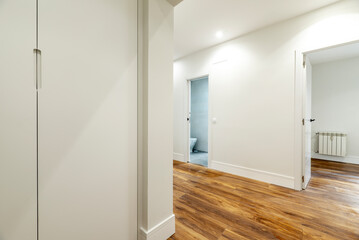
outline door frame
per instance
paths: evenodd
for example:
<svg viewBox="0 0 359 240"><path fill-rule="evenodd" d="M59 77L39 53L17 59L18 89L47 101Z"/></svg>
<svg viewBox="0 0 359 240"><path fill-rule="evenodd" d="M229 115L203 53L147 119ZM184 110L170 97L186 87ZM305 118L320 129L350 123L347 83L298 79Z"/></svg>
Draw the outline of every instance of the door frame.
<svg viewBox="0 0 359 240"><path fill-rule="evenodd" d="M304 75L305 73L303 65L306 55L316 52L328 49L334 48L351 44L359 43L359 39L345 42L340 42L336 44L330 45L326 45L314 48L307 48L299 49L295 50L295 92L294 99L295 103L294 120L295 120L294 127L294 189L299 191L302 190L302 178L304 175L303 171L305 162L305 129L302 123L302 120L305 119L305 111L306 91L304 81L306 79Z"/></svg>
<svg viewBox="0 0 359 240"><path fill-rule="evenodd" d="M191 84L189 84L193 81L199 80L203 78L207 78L208 80L208 133L208 168L210 167L211 151L211 128L210 117L211 113L210 94L210 78L209 74L204 74L206 75L203 75L186 79L186 86L187 84L185 95L186 102L185 105L185 132L186 130L185 137L185 151L184 162L189 163L190 159L190 120L186 119L190 119L190 115L191 95Z"/></svg>

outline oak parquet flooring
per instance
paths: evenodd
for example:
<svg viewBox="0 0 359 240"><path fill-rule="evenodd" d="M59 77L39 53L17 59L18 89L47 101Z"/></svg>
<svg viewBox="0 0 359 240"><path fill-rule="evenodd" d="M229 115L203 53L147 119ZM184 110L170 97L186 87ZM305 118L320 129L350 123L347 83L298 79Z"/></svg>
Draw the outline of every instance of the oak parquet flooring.
<svg viewBox="0 0 359 240"><path fill-rule="evenodd" d="M215 239L224 240L251 239L283 239L287 240L306 239L321 239L330 240L334 239L349 240L359 239L359 165L347 164L317 160L312 160L312 179L307 189L300 192L266 183L224 173L200 166L174 161L174 210L176 217L176 233L169 240Z"/></svg>

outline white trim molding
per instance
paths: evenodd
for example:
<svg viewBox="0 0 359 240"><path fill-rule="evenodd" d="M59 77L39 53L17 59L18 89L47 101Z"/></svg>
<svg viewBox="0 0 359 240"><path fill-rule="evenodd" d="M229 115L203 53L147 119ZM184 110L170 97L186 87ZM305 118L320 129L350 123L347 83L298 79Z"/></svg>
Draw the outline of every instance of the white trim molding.
<svg viewBox="0 0 359 240"><path fill-rule="evenodd" d="M332 161L346 163L355 164L359 164L359 156L353 156L339 157L326 155L322 155L317 153L312 153L312 158L329 161Z"/></svg>
<svg viewBox="0 0 359 240"><path fill-rule="evenodd" d="M211 168L228 173L252 179L269 183L288 188L294 189L294 177L278 174L250 168L239 166L221 162L213 161L212 162Z"/></svg>
<svg viewBox="0 0 359 240"><path fill-rule="evenodd" d="M173 159L178 161L185 162L185 158L184 154L177 153L173 153Z"/></svg>
<svg viewBox="0 0 359 240"><path fill-rule="evenodd" d="M138 239L141 240L166 240L175 233L175 216L173 213L172 215L154 227L147 231L145 229L141 228L139 230Z"/></svg>

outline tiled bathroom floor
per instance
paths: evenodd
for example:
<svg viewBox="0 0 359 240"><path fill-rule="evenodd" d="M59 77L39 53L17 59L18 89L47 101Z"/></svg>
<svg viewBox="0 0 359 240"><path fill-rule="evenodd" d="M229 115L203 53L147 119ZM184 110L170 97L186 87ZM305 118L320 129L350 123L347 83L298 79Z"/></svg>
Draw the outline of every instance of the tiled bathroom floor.
<svg viewBox="0 0 359 240"><path fill-rule="evenodd" d="M190 155L190 163L201 165L207 167L208 167L208 153L206 152L191 152Z"/></svg>

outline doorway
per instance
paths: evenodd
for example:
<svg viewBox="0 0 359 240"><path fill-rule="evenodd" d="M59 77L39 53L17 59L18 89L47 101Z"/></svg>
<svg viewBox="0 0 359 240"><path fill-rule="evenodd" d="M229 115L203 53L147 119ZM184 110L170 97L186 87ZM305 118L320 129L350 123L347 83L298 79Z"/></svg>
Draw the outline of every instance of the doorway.
<svg viewBox="0 0 359 240"><path fill-rule="evenodd" d="M209 106L208 102L209 98L209 92L208 83L209 79L208 76L198 78L189 80L188 82L189 96L188 116L187 120L188 124L188 143L187 145L189 149L188 162L191 163L208 167L208 116L208 112Z"/></svg>
<svg viewBox="0 0 359 240"><path fill-rule="evenodd" d="M347 164L359 164L359 128L357 124L359 120L359 112L355 109L359 109L359 68L359 42L353 42L345 44L303 53L303 70L302 74L303 84L303 128L302 135L303 137L302 188L306 189L311 178L312 172L312 160L315 159L314 165L319 163L323 166L330 166L334 163L341 168L347 169Z"/></svg>

